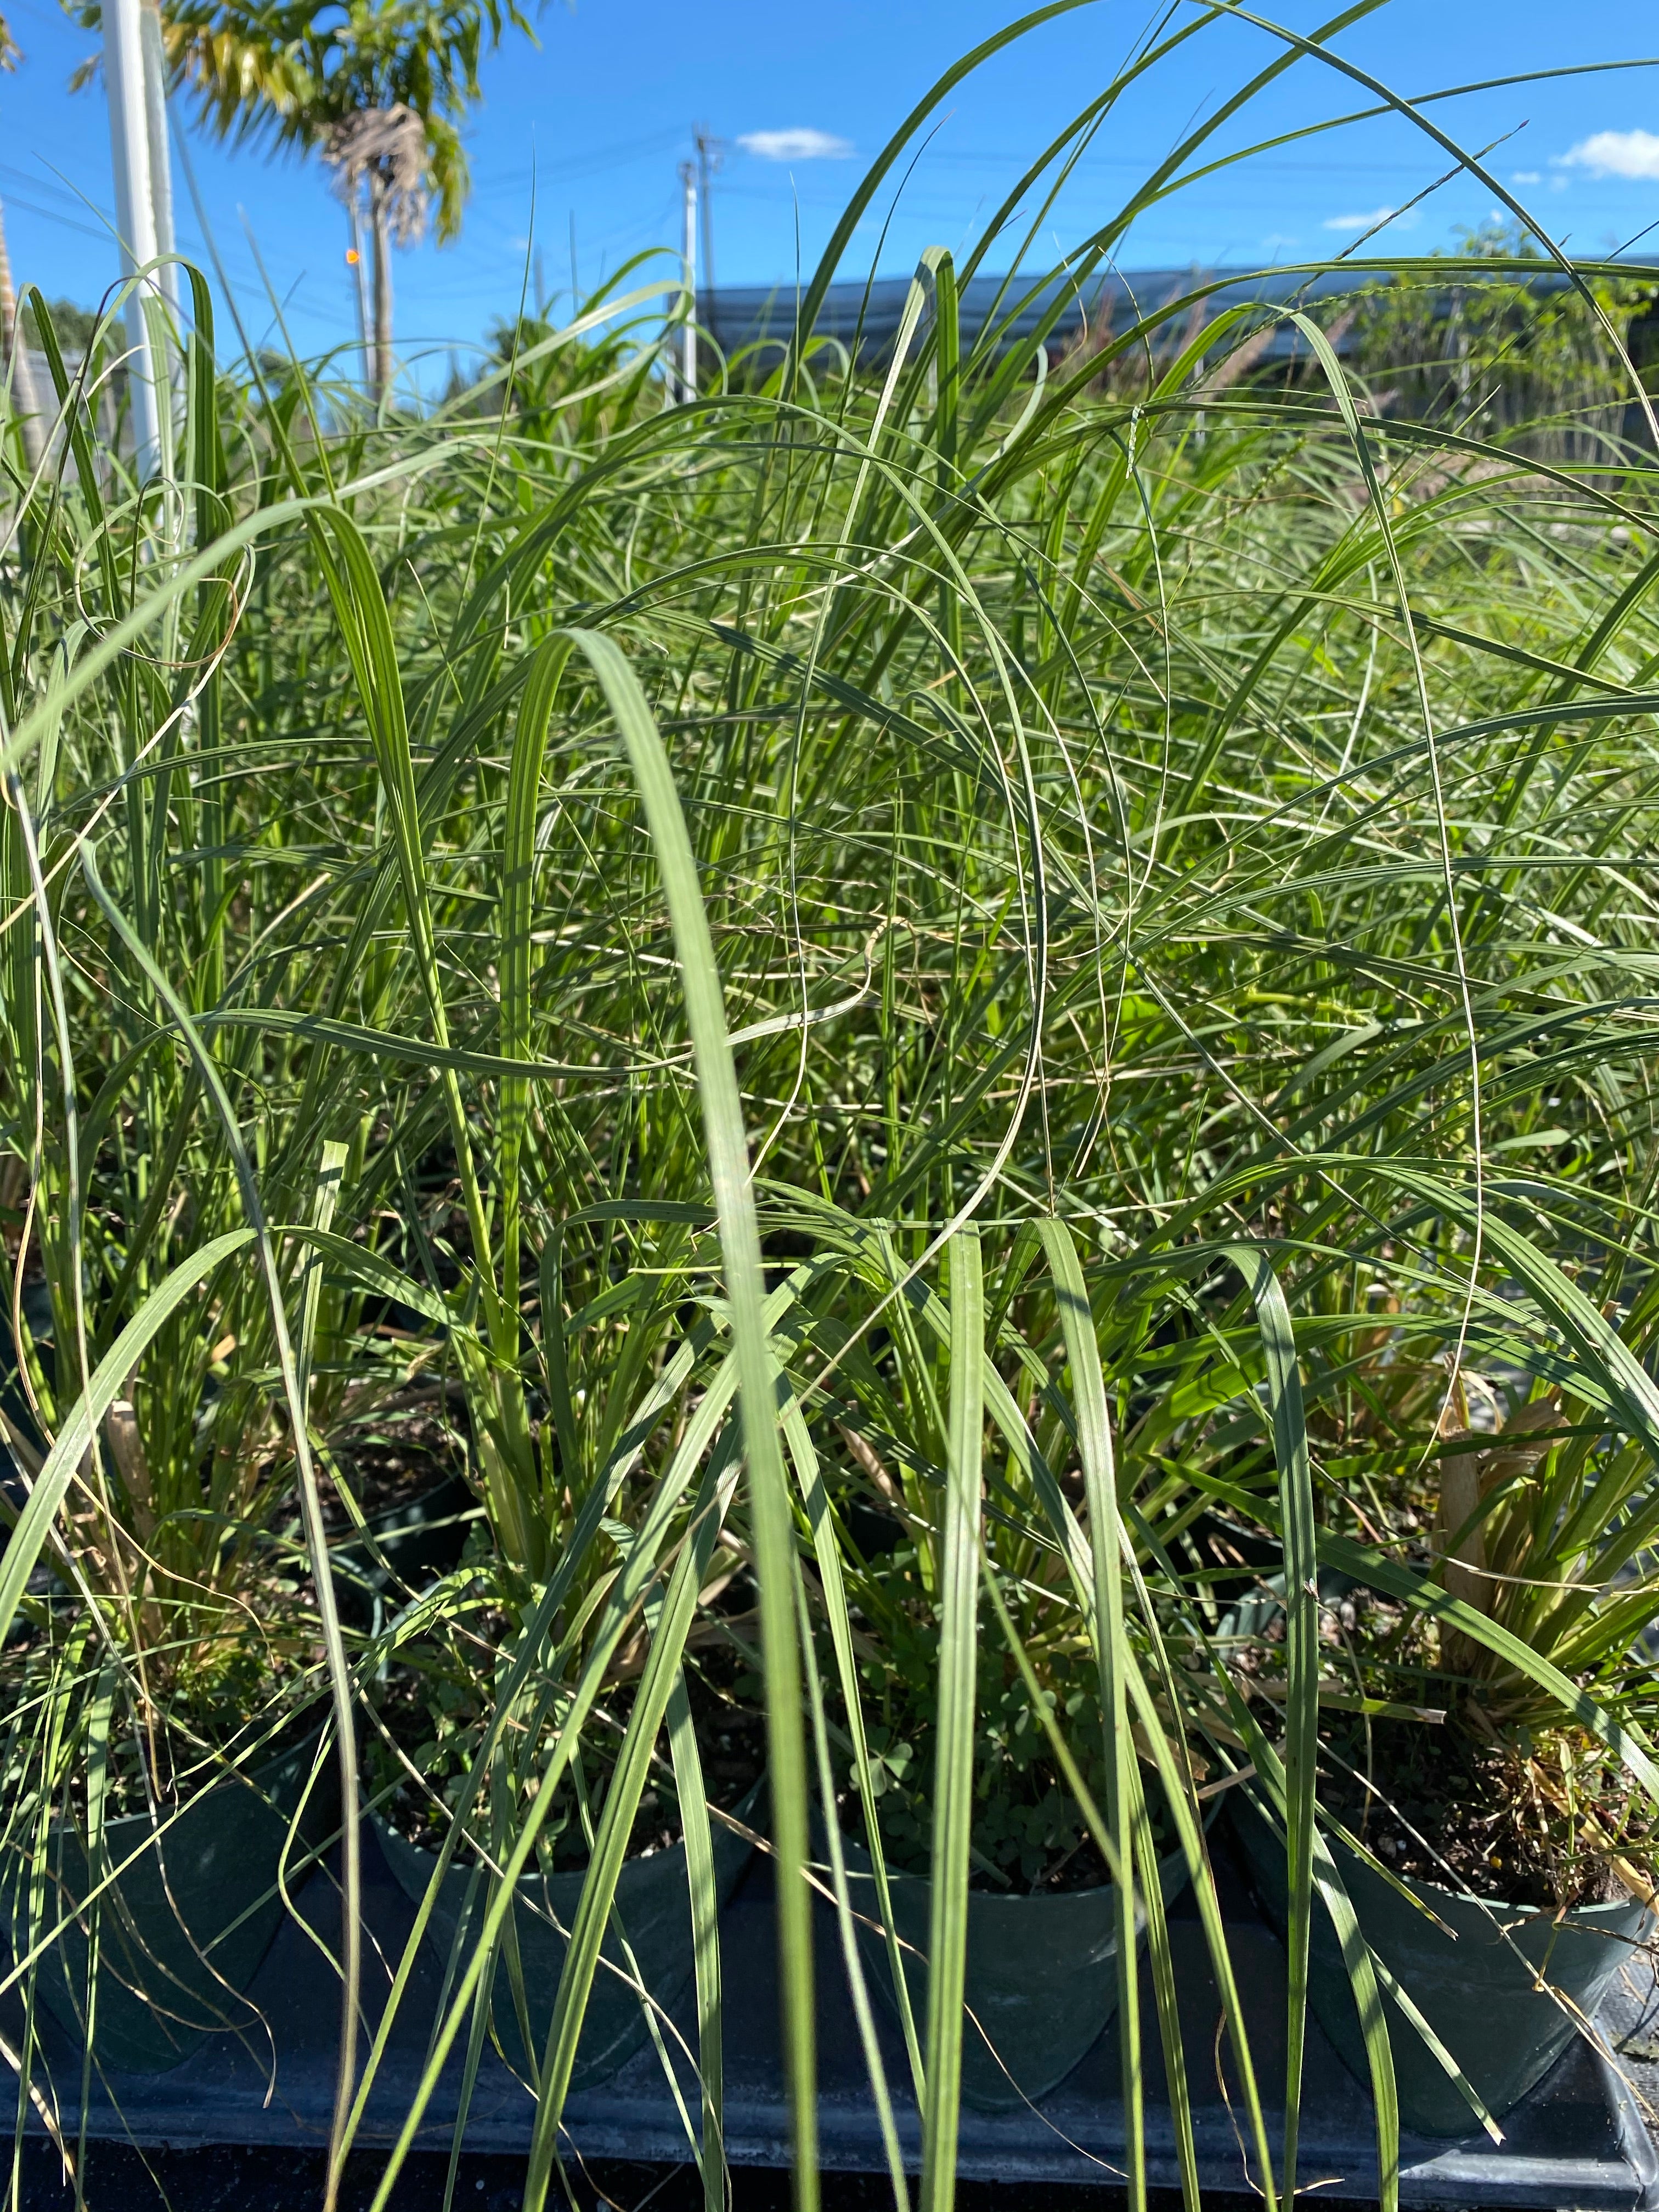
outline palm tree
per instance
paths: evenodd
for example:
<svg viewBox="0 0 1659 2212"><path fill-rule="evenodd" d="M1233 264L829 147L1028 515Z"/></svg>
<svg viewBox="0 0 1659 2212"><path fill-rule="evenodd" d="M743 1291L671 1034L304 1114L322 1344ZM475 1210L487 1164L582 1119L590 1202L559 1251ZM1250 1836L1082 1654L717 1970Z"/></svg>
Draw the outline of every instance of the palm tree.
<svg viewBox="0 0 1659 2212"><path fill-rule="evenodd" d="M516 0L342 0L319 9L312 0L268 7L255 0L163 0L165 38L173 84L194 94L203 118L221 138L320 153L346 205L356 209L365 196L374 261L369 383L379 398L392 378L391 246L416 243L435 210L435 233L441 244L458 235L471 178L457 124L481 94L477 65L511 27L534 35Z"/></svg>
<svg viewBox="0 0 1659 2212"><path fill-rule="evenodd" d="M20 420L26 460L31 473L39 466L44 448L39 406L34 386L30 351L19 313L12 276L5 230L3 202L0 202L0 375L9 370L12 405ZM0 15L0 71L10 72L21 58L4 16Z"/></svg>
<svg viewBox="0 0 1659 2212"><path fill-rule="evenodd" d="M417 242L425 229L431 197L432 143L428 128L413 107L396 102L387 106L364 106L329 128L322 141L322 158L334 173L337 193L355 210L367 186L373 253L373 275L369 380L377 398L386 391L392 377L392 302L390 246L393 238L400 247Z"/></svg>

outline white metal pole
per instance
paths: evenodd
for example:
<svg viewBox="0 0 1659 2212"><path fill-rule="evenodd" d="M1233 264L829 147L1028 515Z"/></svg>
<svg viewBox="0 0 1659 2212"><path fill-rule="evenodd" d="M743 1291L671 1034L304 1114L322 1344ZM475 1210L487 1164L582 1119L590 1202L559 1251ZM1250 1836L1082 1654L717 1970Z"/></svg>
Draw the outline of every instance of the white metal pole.
<svg viewBox="0 0 1659 2212"><path fill-rule="evenodd" d="M103 0L104 56L123 275L129 279L156 257L157 248L145 90L141 0ZM159 473L161 463L160 416L155 368L140 288L133 286L125 309L128 339L127 374L135 444L135 467L141 483Z"/></svg>
<svg viewBox="0 0 1659 2212"><path fill-rule="evenodd" d="M141 0L141 33L143 55L146 125L157 254L168 258L176 252L167 98L167 67L161 18L155 0ZM158 288L167 311L167 377L162 388L169 398L174 417L182 405L184 360L179 271L177 262L168 258L158 273ZM165 443L171 451L174 422L168 422Z"/></svg>
<svg viewBox="0 0 1659 2212"><path fill-rule="evenodd" d="M688 306L686 319L683 325L682 399L688 404L697 396L696 313L697 250L697 171L695 164L687 161L679 167L684 195L684 253Z"/></svg>
<svg viewBox="0 0 1659 2212"><path fill-rule="evenodd" d="M167 257L176 252L167 102L167 68L161 18L155 0L141 0L141 37L143 52L146 130L157 252ZM180 296L177 264L173 263L158 273L159 286L174 312L179 309Z"/></svg>

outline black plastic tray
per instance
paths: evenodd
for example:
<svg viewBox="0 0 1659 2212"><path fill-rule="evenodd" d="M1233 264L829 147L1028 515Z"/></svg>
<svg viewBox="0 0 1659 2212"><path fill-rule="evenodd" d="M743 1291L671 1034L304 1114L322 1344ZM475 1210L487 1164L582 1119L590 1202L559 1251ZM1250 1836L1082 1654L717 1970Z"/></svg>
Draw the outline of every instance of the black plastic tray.
<svg viewBox="0 0 1659 2212"><path fill-rule="evenodd" d="M1413 2206L1576 2208L1583 2212L1659 2212L1659 2156L1645 2121L1659 2106L1659 1986L1648 1960L1637 1960L1595 2023L1606 2051L1577 2043L1505 2124L1501 2147L1477 2130L1466 2141L1402 2141L1401 2200ZM325 2142L333 2102L338 1985L316 1942L294 1923L284 1926L251 1990L269 2033L224 2038L166 2075L111 2075L95 2086L85 2118L88 2134L155 2146L257 2145L313 2148ZM724 1917L726 2155L733 2165L786 2165L788 2139L776 2033L777 1999L770 1869L757 1858ZM1038 2106L999 2117L963 2112L959 2166L963 2177L1024 2183L1121 2185L1123 2143L1115 2033L1109 2028L1066 2081ZM1207 2190L1247 2191L1254 2184L1235 2087L1217 2069L1218 2004L1189 1898L1172 1917L1201 2177ZM874 2172L885 2165L846 1991L834 1917L821 1906L817 1935L820 2140L826 2169ZM565 2118L568 2146L583 2160L678 2162L690 2156L690 2130L656 2053L649 2045L606 2084L568 2100ZM1377 2184L1369 2099L1310 2021L1303 2110L1299 2185L1328 2199L1374 2200ZM1285 1979L1282 1948L1260 1917L1224 1844L1217 1848L1218 1879L1260 2078L1269 2097L1282 2081ZM424 1956L395 2026L358 2140L366 2149L395 2139L422 2068L441 1974ZM412 1908L365 1836L365 2013L371 2029L411 1923ZM469 2152L515 2154L527 2147L533 2110L530 2092L488 2053L471 2103L465 2140ZM1150 2064L1146 2138L1153 2185L1178 2184L1149 1991L1143 2042ZM914 2156L921 2141L901 2041L881 2017L884 2048L906 2149ZM422 2149L448 2148L455 2124L459 2064L445 2074L418 2140ZM338 1936L337 1893L325 1872L301 1891L299 1907L324 1945ZM676 2016L675 2073L686 2113L699 2109L690 2054L696 2034L689 1996ZM48 2045L52 2085L68 2124L79 2118L79 2057Z"/></svg>

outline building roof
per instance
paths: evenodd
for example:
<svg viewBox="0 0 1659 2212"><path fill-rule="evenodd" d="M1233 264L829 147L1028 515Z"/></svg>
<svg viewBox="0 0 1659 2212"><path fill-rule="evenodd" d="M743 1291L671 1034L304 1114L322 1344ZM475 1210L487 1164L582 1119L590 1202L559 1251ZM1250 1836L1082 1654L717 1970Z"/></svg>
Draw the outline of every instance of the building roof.
<svg viewBox="0 0 1659 2212"><path fill-rule="evenodd" d="M990 326L997 349L1032 343L1046 325L1050 356L1070 349L1088 331L1103 337L1145 318L1155 321L1170 345L1178 345L1227 307L1259 307L1273 333L1256 357L1284 360L1306 352L1306 340L1287 312L1352 295L1395 274L1389 264L1358 263L1343 266L1256 271L1194 266L1097 273L1081 283L1065 276L1035 280L989 275L971 276L959 289L959 322L964 351ZM842 348L866 368L890 356L913 280L898 277L830 284L815 320L814 337ZM800 297L791 286L722 287L698 292L698 320L729 360L748 349L761 348L763 362L781 356L794 332ZM1558 290L1568 281L1558 268L1543 264L1528 281L1540 294ZM1449 276L1436 302L1443 313L1456 292L1474 280L1460 271L1455 284ZM1631 264L1630 275L1659 282L1659 265ZM1492 276L1513 275L1513 265L1493 263ZM1333 331L1339 353L1346 349L1348 333Z"/></svg>

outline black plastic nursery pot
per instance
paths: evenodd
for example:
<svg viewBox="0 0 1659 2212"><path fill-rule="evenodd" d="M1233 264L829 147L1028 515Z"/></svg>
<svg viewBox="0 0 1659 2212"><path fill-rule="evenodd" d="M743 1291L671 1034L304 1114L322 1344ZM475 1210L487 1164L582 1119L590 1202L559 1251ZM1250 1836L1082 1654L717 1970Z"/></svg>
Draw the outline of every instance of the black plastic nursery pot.
<svg viewBox="0 0 1659 2212"><path fill-rule="evenodd" d="M337 2083L341 1899L337 1865L313 1874L247 1992L262 2015L258 2034L220 2036L165 2075L95 2069L84 2088L72 2057L52 2068L65 2134L85 2125L91 2144L88 2202L138 2205L100 2163L100 2142L261 2146L315 2156L327 2146ZM1659 2108L1659 1984L1645 1954L1608 1994L1593 2027L1617 2063L1579 2039L1505 2121L1501 2145L1471 2124L1461 2139L1403 2135L1399 2172L1401 2212L1659 2212L1659 2160L1642 2114ZM384 2033L383 2055L364 2112L359 2148L373 2160L399 2139L422 2083L433 2093L414 2146L444 2170L459 2128L466 2153L522 2162L537 2123L535 2087L486 2041L475 2055L460 2038L434 2085L430 2079L434 2034L453 1990L430 1943L400 1972L416 1912L370 1829L363 1838L363 2028ZM725 2042L721 2148L734 2167L787 2166L793 2137L783 2074L774 1869L757 1851L720 1915ZM988 2183L1114 2190L1126 2162L1117 2019L1061 2083L1032 2107L963 2112L957 2148L959 2173ZM569 2094L561 2118L572 2178L599 2159L685 2162L699 2111L696 1991L684 1988L661 2031L605 2080ZM1205 1934L1188 1891L1172 1903L1170 1933L1201 2191L1255 2193L1259 2174L1241 2113ZM814 1898L820 2165L864 2177L872 2201L890 2202L885 2140L845 1972L833 1906ZM1321 2199L1376 2201L1379 2186L1371 2099L1311 2021L1302 2074L1302 2172ZM1242 2008L1275 2143L1279 2125L1273 2086L1284 2078L1287 1995L1283 1943L1263 1917L1230 1835L1217 1834L1211 1855ZM1176 2192L1182 2184L1150 1973L1139 1981L1149 2184ZM923 2136L899 2028L878 2002L873 2027L906 2166L919 2167ZM14 1991L0 1998L0 2030L16 2045L21 2011ZM383 2017L396 1975L402 1989L395 2019Z"/></svg>
<svg viewBox="0 0 1659 2212"><path fill-rule="evenodd" d="M1337 1838L1328 1839L1364 1939L1443 2042L1494 2119L1501 2120L1549 2070L1659 1923L1651 1909L1632 1899L1561 1912L1464 1894L1405 1876L1398 1879L1428 1910L1419 1910ZM1428 2136L1466 2136L1474 2121L1469 2105L1415 2028L1384 1999L1403 2125ZM1321 2026L1359 2082L1370 2081L1358 2010L1330 1916L1316 1898L1310 1932L1310 2002ZM1262 1911L1282 1936L1286 1922L1288 1893L1282 1840L1260 1807L1242 1790L1230 1793L1231 1824Z"/></svg>
<svg viewBox="0 0 1659 2212"><path fill-rule="evenodd" d="M1044 1895L969 1892L961 2095L970 2108L985 2112L1010 2112L1038 2101L1071 2074L1116 2014L1118 1992L1115 1888L1102 1887ZM910 2005L918 2025L926 2019L932 1882L920 1876L890 1872L888 1889ZM900 2016L869 1856L850 1837L843 1844L865 1972L894 2018ZM1177 1849L1160 1862L1160 1884L1166 1903L1179 1894L1189 1877L1185 1856ZM1137 1930L1145 1931L1145 1909L1137 1904Z"/></svg>
<svg viewBox="0 0 1659 2212"><path fill-rule="evenodd" d="M691 1978L696 1965L690 1898L684 1843L624 1862L588 2003L570 2087L577 2091L605 2081L639 2050L649 2034L649 2002L666 2013ZM497 1962L491 1999L494 2024L507 2061L535 2078L550 2030L571 1928L586 1878L584 1871L548 1876L537 1870L520 1877L512 1918L532 2051L526 2053L514 1987L503 1959ZM449 1867L443 1874L426 1938L441 1966L464 1959L481 1932L490 1895L483 1869ZM399 1835L377 1816L374 1829L389 1867L406 1897L418 1905L437 1872L437 1856ZM716 1890L724 1906L749 1862L750 1844L716 1822L712 1833Z"/></svg>
<svg viewBox="0 0 1659 2212"><path fill-rule="evenodd" d="M24 1844L12 1840L0 1868L0 1924L16 1959L65 1920L38 1962L37 1995L58 2025L79 2044L86 2033L91 1940L98 1942L91 2021L93 2051L100 2064L137 2073L163 2073L198 2051L208 2037L250 2026L258 2017L242 1997L270 1948L288 1911L282 1891L290 1870L295 1885L307 1876L307 1856L325 1845L339 1827L338 1772L332 1756L318 1757L322 1732L318 1729L249 1775L228 1770L174 1813L125 1814L106 1824L103 1875L120 1868L87 1910L94 1882L83 1838L65 1823L53 1826L46 1842L44 1894L38 1923L30 1902L33 1871Z"/></svg>

